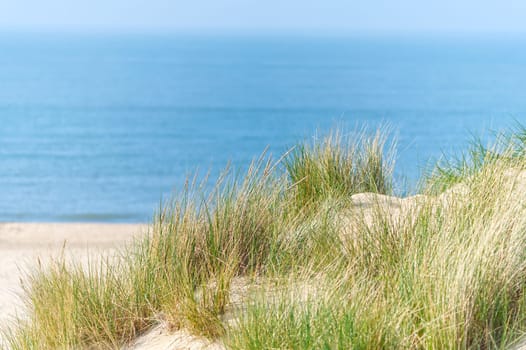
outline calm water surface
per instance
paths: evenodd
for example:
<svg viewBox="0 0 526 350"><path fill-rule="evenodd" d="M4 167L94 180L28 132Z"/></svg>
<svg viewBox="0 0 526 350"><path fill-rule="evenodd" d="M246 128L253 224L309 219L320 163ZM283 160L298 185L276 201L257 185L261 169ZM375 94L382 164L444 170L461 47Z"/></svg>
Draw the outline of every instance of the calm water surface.
<svg viewBox="0 0 526 350"><path fill-rule="evenodd" d="M5 35L0 36L0 221L144 221L149 219L160 200L182 185L187 174L196 170L218 172L230 159L235 167L244 167L268 145L273 153L281 153L297 141L340 124L352 128L365 123L373 128L387 121L398 134L397 178L413 184L429 160L465 148L471 134L479 136L526 120L526 39L471 39L291 38L246 38L161 36L141 37L123 36Z"/></svg>

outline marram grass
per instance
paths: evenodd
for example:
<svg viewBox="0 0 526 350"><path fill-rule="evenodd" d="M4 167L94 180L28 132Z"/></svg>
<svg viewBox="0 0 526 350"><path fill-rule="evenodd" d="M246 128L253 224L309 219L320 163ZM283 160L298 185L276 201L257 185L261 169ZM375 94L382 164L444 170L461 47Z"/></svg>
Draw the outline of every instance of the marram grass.
<svg viewBox="0 0 526 350"><path fill-rule="evenodd" d="M408 200L394 209L376 202L363 209L353 207L351 195L362 192L392 193L389 149L385 150L385 134L352 138L337 132L318 142L299 145L276 162L265 156L255 161L243 178L228 170L218 180L213 190L206 192L200 184L189 183L184 191L157 212L147 237L130 245L117 257L82 266L61 261L37 269L26 278L27 318L5 331L11 349L117 349L160 322L220 341L228 349L505 349L520 343L526 328L526 175L522 175L526 164L519 130L501 146L488 149L476 146L462 162L443 164L428 178L421 197ZM238 281L254 285L242 297L242 308L231 310L231 290ZM235 322L227 322L224 313L235 313Z"/></svg>
<svg viewBox="0 0 526 350"><path fill-rule="evenodd" d="M286 171L294 188L293 202L300 208L315 206L328 198L338 198L347 197L353 194L363 192L371 192L389 194L392 190L392 181L391 177L392 165L392 148L385 150L387 138L386 133L380 130L371 136L365 130L353 133L345 133L340 130L335 130L326 137L297 145L284 159Z"/></svg>

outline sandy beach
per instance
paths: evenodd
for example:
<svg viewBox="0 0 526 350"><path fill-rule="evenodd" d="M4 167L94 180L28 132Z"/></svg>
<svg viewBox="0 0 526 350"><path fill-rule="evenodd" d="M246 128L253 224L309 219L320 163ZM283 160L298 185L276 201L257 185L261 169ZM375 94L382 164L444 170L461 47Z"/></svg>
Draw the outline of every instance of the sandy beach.
<svg viewBox="0 0 526 350"><path fill-rule="evenodd" d="M130 241L135 236L143 234L148 230L146 224L68 223L0 223L0 325L4 325L11 321L12 317L21 311L19 296L21 290L21 278L26 270L35 268L39 259L44 265L51 257L60 255L63 251L66 256L85 263L90 256L102 253L110 253Z"/></svg>

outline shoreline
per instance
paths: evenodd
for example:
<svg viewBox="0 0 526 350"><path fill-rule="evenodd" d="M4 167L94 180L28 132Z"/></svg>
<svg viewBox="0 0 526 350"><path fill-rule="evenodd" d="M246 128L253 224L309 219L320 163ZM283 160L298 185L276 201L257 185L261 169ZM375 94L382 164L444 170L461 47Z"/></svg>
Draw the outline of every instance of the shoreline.
<svg viewBox="0 0 526 350"><path fill-rule="evenodd" d="M20 316L23 310L19 296L22 291L21 279L26 272L37 267L39 262L45 265L54 257L64 254L68 257L73 257L81 263L85 263L102 253L110 253L139 236L147 232L148 224L75 222L0 222L0 325L6 325L16 315Z"/></svg>

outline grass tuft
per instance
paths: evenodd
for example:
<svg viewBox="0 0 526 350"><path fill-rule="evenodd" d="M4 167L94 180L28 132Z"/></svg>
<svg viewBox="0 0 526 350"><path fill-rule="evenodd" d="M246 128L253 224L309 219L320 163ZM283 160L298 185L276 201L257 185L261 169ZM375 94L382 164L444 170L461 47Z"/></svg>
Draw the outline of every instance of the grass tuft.
<svg viewBox="0 0 526 350"><path fill-rule="evenodd" d="M288 175L295 189L293 200L298 208L303 208L316 205L328 198L337 198L348 197L355 193L370 192L388 194L392 192L392 161L390 149L385 152L386 140L386 133L380 130L372 136L363 131L358 133L346 133L336 130L323 139L301 144L294 148L284 160L284 164Z"/></svg>

